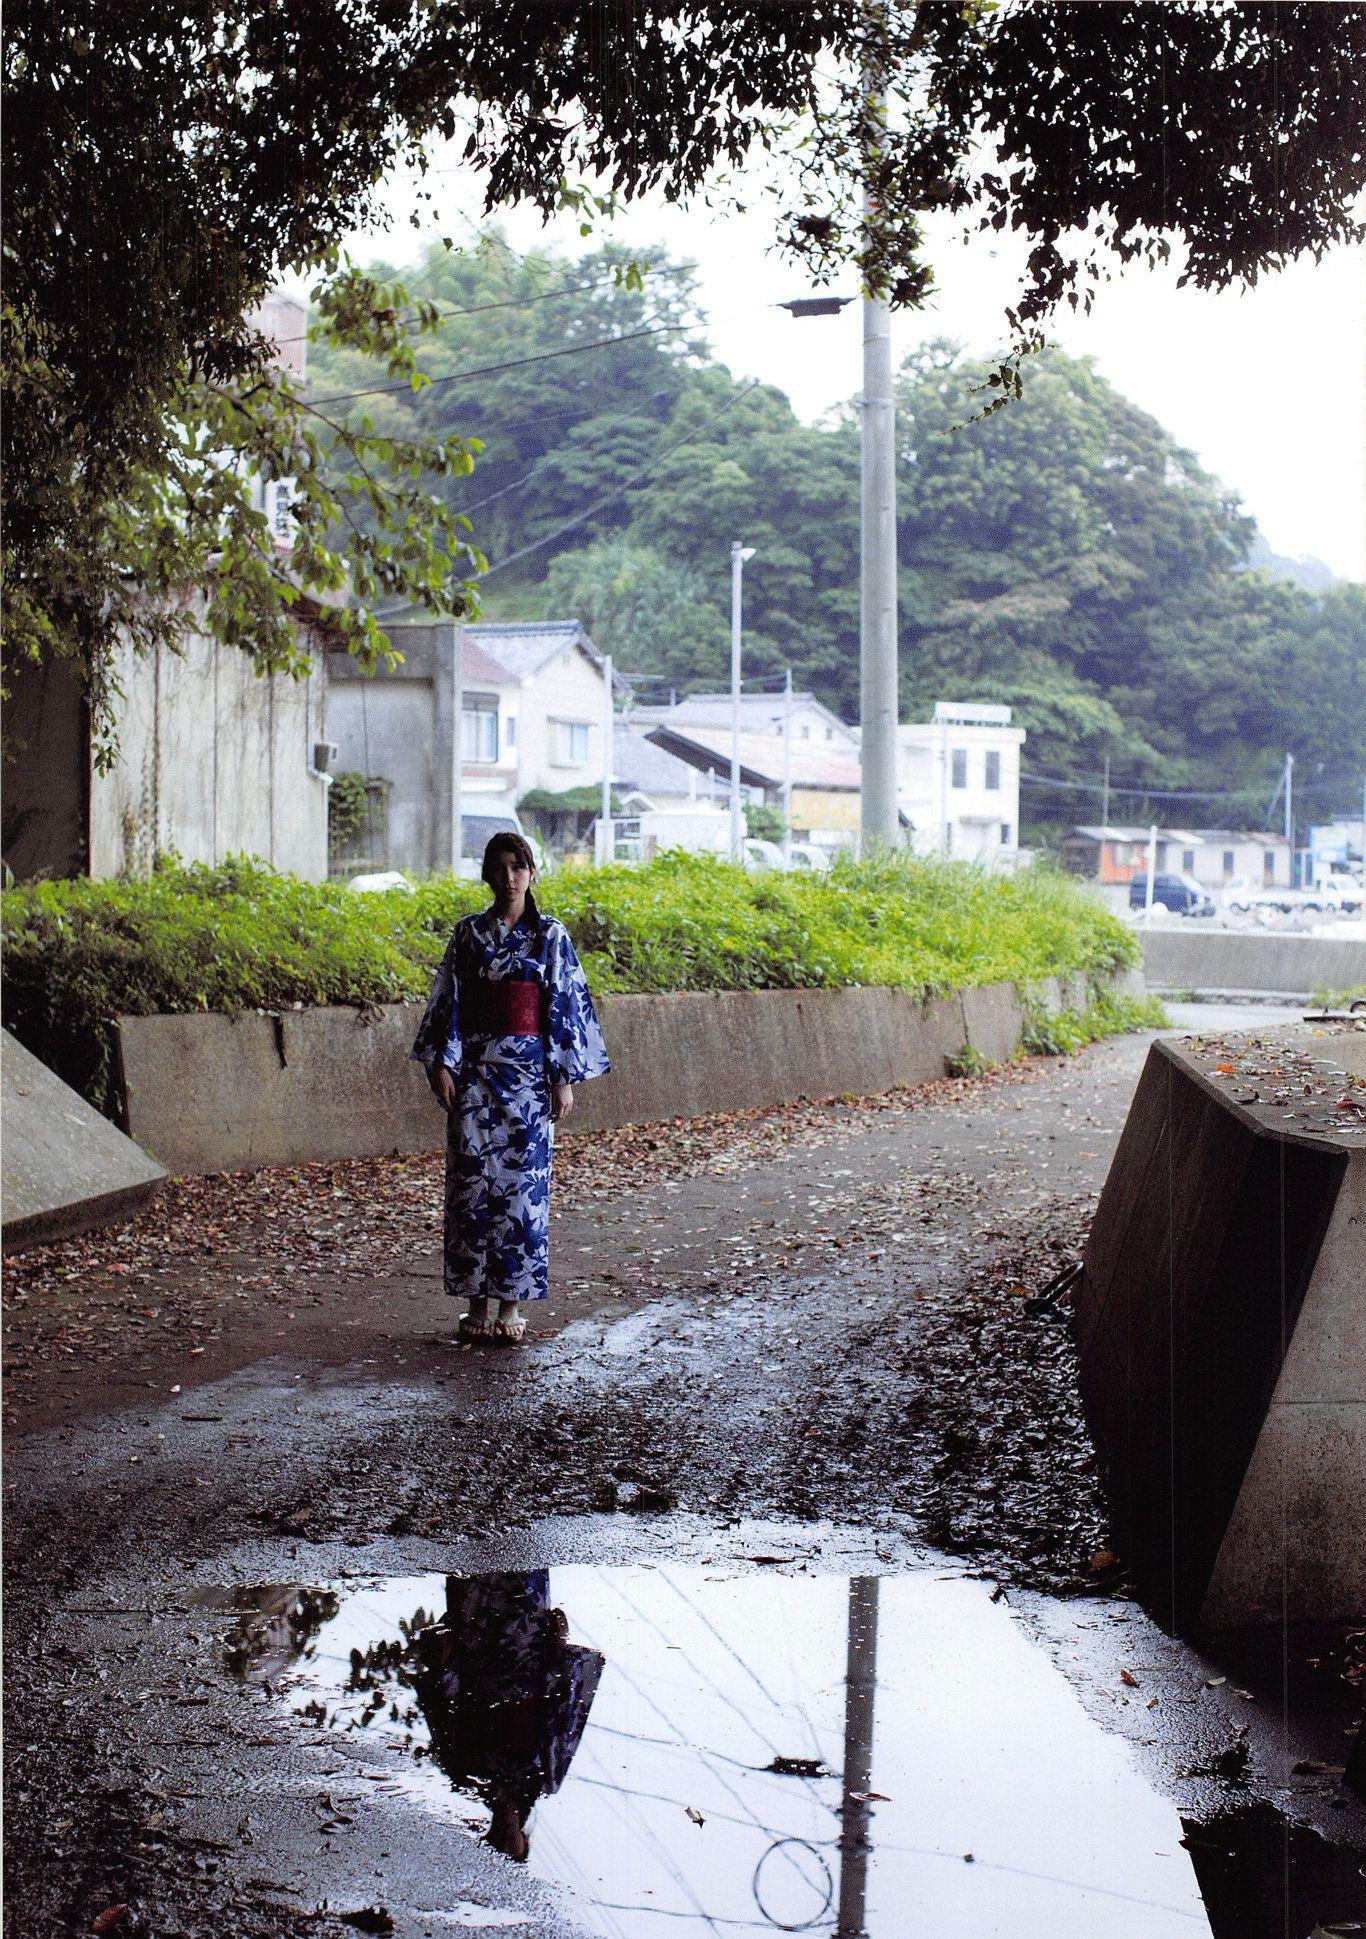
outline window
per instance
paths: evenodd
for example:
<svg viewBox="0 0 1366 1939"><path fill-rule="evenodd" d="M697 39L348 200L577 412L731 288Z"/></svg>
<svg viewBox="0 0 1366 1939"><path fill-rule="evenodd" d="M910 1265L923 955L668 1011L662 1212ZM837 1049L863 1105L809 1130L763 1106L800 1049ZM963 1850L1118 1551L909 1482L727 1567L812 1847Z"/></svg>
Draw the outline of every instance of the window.
<svg viewBox="0 0 1366 1939"><path fill-rule="evenodd" d="M509 714L505 723L505 735L507 747L514 747L517 743L517 717Z"/></svg>
<svg viewBox="0 0 1366 1939"><path fill-rule="evenodd" d="M1268 887L1274 886L1275 878L1275 859L1273 851L1268 849L1263 851L1263 886Z"/></svg>
<svg viewBox="0 0 1366 1939"><path fill-rule="evenodd" d="M1183 853L1182 869L1185 874L1193 874L1195 866L1195 850L1185 849Z"/></svg>
<svg viewBox="0 0 1366 1939"><path fill-rule="evenodd" d="M1001 845L1004 847L1010 847L1012 839L1012 825L1009 823L1001 823Z"/></svg>
<svg viewBox="0 0 1366 1939"><path fill-rule="evenodd" d="M825 730L825 740L830 743L833 739L833 730L831 727L827 726Z"/></svg>
<svg viewBox="0 0 1366 1939"><path fill-rule="evenodd" d="M985 757L985 786L987 790L999 790L1001 785L1001 756L998 750L988 750Z"/></svg>
<svg viewBox="0 0 1366 1939"><path fill-rule="evenodd" d="M498 700L496 694L467 692L462 695L461 737L461 759L477 763L495 763L498 759Z"/></svg>
<svg viewBox="0 0 1366 1939"><path fill-rule="evenodd" d="M968 784L967 770L968 766L968 755L966 749L953 749L951 755L951 784L954 789L965 789Z"/></svg>
<svg viewBox="0 0 1366 1939"><path fill-rule="evenodd" d="M810 738L810 728L809 724L803 724L800 729L800 737L805 740Z"/></svg>
<svg viewBox="0 0 1366 1939"><path fill-rule="evenodd" d="M554 759L557 765L583 765L589 760L589 723L562 720L554 722Z"/></svg>
<svg viewBox="0 0 1366 1939"><path fill-rule="evenodd" d="M1235 852L1231 849L1224 849L1222 853L1222 870L1226 879L1231 878L1234 872L1235 860Z"/></svg>

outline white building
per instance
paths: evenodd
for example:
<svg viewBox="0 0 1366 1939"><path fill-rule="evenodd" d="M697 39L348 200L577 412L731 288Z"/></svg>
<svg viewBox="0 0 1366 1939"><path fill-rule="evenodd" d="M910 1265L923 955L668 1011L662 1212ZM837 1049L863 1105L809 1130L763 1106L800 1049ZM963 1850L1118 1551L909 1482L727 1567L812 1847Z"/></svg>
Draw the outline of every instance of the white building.
<svg viewBox="0 0 1366 1939"><path fill-rule="evenodd" d="M1185 875L1209 890L1237 883L1254 888L1289 887L1292 879L1291 847L1287 837L1268 831L1158 828L1155 840L1156 873ZM1105 884L1124 884L1147 872L1151 831L1142 825L1096 825L1075 826L1061 843L1064 865L1072 871Z"/></svg>
<svg viewBox="0 0 1366 1939"><path fill-rule="evenodd" d="M473 853L500 819L507 822L526 794L565 796L602 783L604 757L605 659L577 621L520 624L429 622L388 628L403 663L369 677L345 654L329 655L329 731L338 748L336 770L365 774L384 797L378 832L363 860L370 866L421 873L449 868L452 856L453 732L458 663L460 700L460 782L466 853Z"/></svg>
<svg viewBox="0 0 1366 1939"><path fill-rule="evenodd" d="M791 733L794 747L810 755L824 748L838 755L858 757L858 734L808 691L796 691L791 696ZM646 734L652 725L667 723L673 729L731 730L732 698L727 692L685 695L671 705L633 706L632 715ZM782 691L741 695L741 736L766 737L781 744L787 722L788 698Z"/></svg>
<svg viewBox="0 0 1366 1939"><path fill-rule="evenodd" d="M1019 847L1020 749L1026 737L1024 729L1012 726L1009 706L970 702L938 702L931 722L898 726L898 806L909 824L915 852L989 864L1015 862Z"/></svg>

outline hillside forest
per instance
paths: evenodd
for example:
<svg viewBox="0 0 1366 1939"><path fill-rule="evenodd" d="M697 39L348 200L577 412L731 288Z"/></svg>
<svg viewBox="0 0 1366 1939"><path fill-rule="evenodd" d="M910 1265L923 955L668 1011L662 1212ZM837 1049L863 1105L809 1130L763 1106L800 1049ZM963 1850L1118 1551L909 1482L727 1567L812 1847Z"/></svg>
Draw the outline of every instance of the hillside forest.
<svg viewBox="0 0 1366 1939"><path fill-rule="evenodd" d="M1366 711L1366 586L1302 581L1273 557L1235 496L1086 360L1050 347L1026 363L1024 397L984 417L986 364L941 341L915 351L898 372L898 500L902 719L926 719L938 699L1007 701L1029 733L1025 820L1034 839L1099 814L1099 780L1107 758L1115 784L1154 789L1154 796L1114 794L1110 818L1240 826L1263 822L1287 751L1295 756L1300 821L1359 811ZM382 434L482 439L474 474L437 481L490 562L479 591L486 618L578 617L647 700L726 683L730 547L735 537L756 549L745 577L745 676L780 681L783 669L853 722L858 700L859 437L854 401L817 427L802 423L778 389L737 381L710 353L688 266L655 253L628 274L611 244L573 260L546 250L520 255L491 230L468 251L435 244L415 268L376 270L445 312L421 359L431 385L348 398L377 384L374 365L324 342L311 348L310 389L334 413L367 414ZM1179 805L1156 791L1207 791Z"/></svg>

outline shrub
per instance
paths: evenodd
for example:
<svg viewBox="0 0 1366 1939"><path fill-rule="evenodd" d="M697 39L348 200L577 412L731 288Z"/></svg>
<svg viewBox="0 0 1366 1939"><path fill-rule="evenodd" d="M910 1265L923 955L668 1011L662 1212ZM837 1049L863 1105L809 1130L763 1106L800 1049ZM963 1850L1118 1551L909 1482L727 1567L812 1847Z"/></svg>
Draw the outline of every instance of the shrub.
<svg viewBox="0 0 1366 1939"><path fill-rule="evenodd" d="M1066 877L1044 867L1003 878L951 863L890 856L864 864L843 861L824 875L752 874L718 859L673 852L649 865L549 871L536 890L542 905L568 924L594 989L602 993L888 984L929 994L998 980L1029 986L1063 971L1099 979L1138 958L1133 933ZM375 1003L423 998L454 920L486 902L484 885L435 876L408 892L358 895L339 883L307 884L251 859L234 858L218 868L167 861L148 880L68 881L23 885L2 896L8 1028L101 1107L110 1103L107 1021L119 1014Z"/></svg>

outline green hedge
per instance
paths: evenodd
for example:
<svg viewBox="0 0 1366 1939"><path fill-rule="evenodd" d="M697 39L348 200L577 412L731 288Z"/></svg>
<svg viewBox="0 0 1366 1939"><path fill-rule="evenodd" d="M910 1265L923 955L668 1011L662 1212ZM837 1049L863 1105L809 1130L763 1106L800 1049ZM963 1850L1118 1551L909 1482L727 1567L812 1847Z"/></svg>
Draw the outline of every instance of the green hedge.
<svg viewBox="0 0 1366 1939"><path fill-rule="evenodd" d="M1000 980L1028 986L1055 972L1082 972L1096 978L1139 959L1133 933L1068 878L1038 866L1013 876L991 876L958 864L891 858L867 864L841 863L825 875L754 874L710 858L673 853L647 866L558 870L538 884L539 901L567 924L598 993L887 984L931 994ZM26 885L6 892L2 902L7 1028L101 1106L109 1102L106 1020L116 1015L385 1002L424 997L454 920L488 901L482 885L439 876L417 885L416 893L357 894L338 883L310 884L239 857L218 868L165 863L148 880L66 881Z"/></svg>

